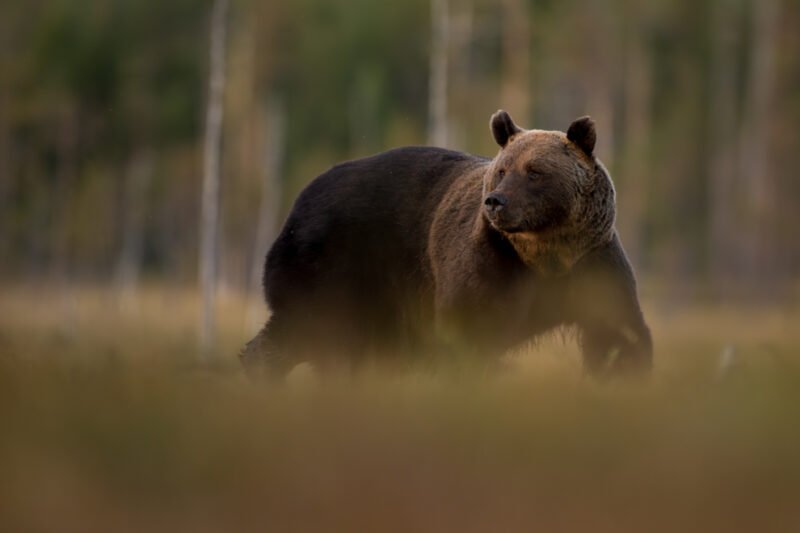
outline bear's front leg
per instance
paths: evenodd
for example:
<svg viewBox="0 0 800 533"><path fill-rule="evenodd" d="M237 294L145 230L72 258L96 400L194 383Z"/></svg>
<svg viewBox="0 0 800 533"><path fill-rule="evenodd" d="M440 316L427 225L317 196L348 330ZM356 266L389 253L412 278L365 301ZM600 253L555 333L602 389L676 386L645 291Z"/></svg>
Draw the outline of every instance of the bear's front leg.
<svg viewBox="0 0 800 533"><path fill-rule="evenodd" d="M616 324L585 323L581 325L580 339L585 369L594 376L613 375L642 374L650 371L652 364L652 344L649 330L644 324L634 327L622 323Z"/></svg>
<svg viewBox="0 0 800 533"><path fill-rule="evenodd" d="M611 242L587 255L576 267L570 293L570 305L579 331L585 369L593 375L622 374L640 374L649 372L652 366L652 342L650 332L643 318L638 299L635 277L616 234Z"/></svg>

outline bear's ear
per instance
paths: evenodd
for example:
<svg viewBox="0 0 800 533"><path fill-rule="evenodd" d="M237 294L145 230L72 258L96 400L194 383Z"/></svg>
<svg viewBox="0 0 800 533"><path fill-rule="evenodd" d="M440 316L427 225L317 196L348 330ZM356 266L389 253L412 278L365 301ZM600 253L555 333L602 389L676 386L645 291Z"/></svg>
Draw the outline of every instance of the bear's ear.
<svg viewBox="0 0 800 533"><path fill-rule="evenodd" d="M490 123L492 132L495 140L500 147L505 147L509 140L512 136L523 131L523 130L516 125L508 113L502 110L498 110L495 114L492 115Z"/></svg>
<svg viewBox="0 0 800 533"><path fill-rule="evenodd" d="M567 132L567 138L579 147L588 157L593 157L593 153L596 141L596 133L594 121L588 116L584 116L572 122Z"/></svg>

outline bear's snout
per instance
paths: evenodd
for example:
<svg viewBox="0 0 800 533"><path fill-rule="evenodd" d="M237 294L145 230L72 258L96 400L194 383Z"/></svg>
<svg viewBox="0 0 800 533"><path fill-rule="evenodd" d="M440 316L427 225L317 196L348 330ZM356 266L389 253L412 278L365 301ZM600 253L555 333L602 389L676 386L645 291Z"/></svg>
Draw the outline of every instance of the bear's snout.
<svg viewBox="0 0 800 533"><path fill-rule="evenodd" d="M484 203L485 208L489 214L495 214L502 210L508 203L508 199L505 195L495 192L493 192L486 196Z"/></svg>

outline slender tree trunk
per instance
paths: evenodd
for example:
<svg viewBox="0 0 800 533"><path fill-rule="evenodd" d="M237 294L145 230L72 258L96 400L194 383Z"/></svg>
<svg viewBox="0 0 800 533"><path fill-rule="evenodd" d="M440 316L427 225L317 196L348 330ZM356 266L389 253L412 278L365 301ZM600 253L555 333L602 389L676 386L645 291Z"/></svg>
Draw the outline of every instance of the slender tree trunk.
<svg viewBox="0 0 800 533"><path fill-rule="evenodd" d="M147 210L147 192L151 184L154 168L154 155L150 149L141 149L134 154L125 177L124 191L122 211L122 244L116 270L116 281L120 306L131 309L135 303L143 256L145 214Z"/></svg>
<svg viewBox="0 0 800 533"><path fill-rule="evenodd" d="M459 87L459 91L451 96L448 103L451 108L461 109L468 108L479 98L475 95L480 94L480 90L471 75L472 65L472 48L474 28L474 0L460 0L453 5L449 15L449 80L450 86ZM455 114L448 118L448 142L450 146L463 146L469 143L470 128L468 117Z"/></svg>
<svg viewBox="0 0 800 533"><path fill-rule="evenodd" d="M208 104L206 117L201 212L199 271L202 297L200 331L200 347L204 357L208 357L215 342L216 324L215 313L219 239L218 235L219 221L222 125L224 114L224 94L226 78L225 68L226 62L226 22L228 6L228 0L215 0L212 9L210 39L210 74Z"/></svg>
<svg viewBox="0 0 800 533"><path fill-rule="evenodd" d="M645 215L648 177L647 168L652 123L651 110L652 87L650 58L646 55L647 47L642 34L638 29L643 20L641 14L635 9L627 14L635 21L624 54L625 67L624 76L624 147L621 164L621 182L620 193L625 196L620 203L625 207L620 211L619 220L620 233L624 238L626 250L634 264L640 264L642 256L642 228Z"/></svg>
<svg viewBox="0 0 800 533"><path fill-rule="evenodd" d="M584 16L589 17L587 21L589 51L584 55L589 62L586 66L588 84L585 89L587 97L587 112L596 121L597 141L596 155L609 167L613 167L616 144L614 132L614 96L615 84L619 71L611 60L616 54L618 45L616 28L612 27L611 13L598 2L589 2Z"/></svg>
<svg viewBox="0 0 800 533"><path fill-rule="evenodd" d="M737 258L733 246L737 233L734 219L737 177L736 150L737 112L736 98L737 72L736 59L739 19L737 0L714 0L712 6L711 35L712 43L711 72L709 145L711 149L709 173L709 208L710 212L708 240L709 268L711 276L718 288L723 290L729 286Z"/></svg>
<svg viewBox="0 0 800 533"><path fill-rule="evenodd" d="M446 147L448 143L448 98L447 94L448 84L448 54L449 32L449 11L448 0L431 0L431 17L432 31L430 61L429 98L429 113L428 142L432 145Z"/></svg>
<svg viewBox="0 0 800 533"><path fill-rule="evenodd" d="M250 267L248 298L249 302L246 323L249 331L256 331L261 324L258 323L264 304L262 286L262 276L266 254L277 233L278 214L281 202L283 162L284 158L285 128L285 108L280 100L271 100L263 113L264 117L262 121L267 131L264 146L265 159L263 167L262 191L252 263Z"/></svg>
<svg viewBox="0 0 800 533"><path fill-rule="evenodd" d="M5 93L4 85L5 81L0 73L0 256L11 259L13 251L8 247L12 237L8 233L9 222L6 208L12 188L11 167L12 167L11 158L9 126L6 118L6 114L10 100ZM7 261L5 265L0 265L0 276L4 267L10 267Z"/></svg>
<svg viewBox="0 0 800 533"><path fill-rule="evenodd" d="M525 0L503 0L503 29L502 33L503 61L503 73L501 93L501 106L508 111L522 123L530 123L530 95L531 91L530 76L530 16L528 4Z"/></svg>
<svg viewBox="0 0 800 533"><path fill-rule="evenodd" d="M71 233L72 225L70 214L73 201L76 191L78 137L78 123L79 111L68 106L60 111L60 120L58 136L56 140L58 157L55 172L55 185L52 196L52 208L50 221L51 239L51 277L60 286L66 286L70 268Z"/></svg>
<svg viewBox="0 0 800 533"><path fill-rule="evenodd" d="M741 142L739 149L740 163L744 178L745 201L744 256L745 275L750 283L762 287L777 282L773 253L774 241L771 234L772 210L776 204L773 170L769 166L770 124L773 108L776 70L777 34L780 10L779 0L759 0L752 4L753 39L745 97L745 104Z"/></svg>
<svg viewBox="0 0 800 533"><path fill-rule="evenodd" d="M72 239L73 221L71 215L77 188L78 162L79 111L68 104L60 110L60 120L58 136L56 140L58 155L55 177L56 185L52 195L50 224L51 236L51 278L55 285L55 292L60 313L59 327L65 335L72 336L76 330L77 306L76 298L70 283L72 256Z"/></svg>

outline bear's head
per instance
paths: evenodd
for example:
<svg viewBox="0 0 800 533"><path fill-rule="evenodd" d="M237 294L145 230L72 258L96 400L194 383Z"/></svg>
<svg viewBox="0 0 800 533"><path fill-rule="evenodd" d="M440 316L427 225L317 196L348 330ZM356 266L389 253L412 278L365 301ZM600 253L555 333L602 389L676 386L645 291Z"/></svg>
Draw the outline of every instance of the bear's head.
<svg viewBox="0 0 800 533"><path fill-rule="evenodd" d="M588 117L579 118L571 124L566 134L557 131L527 130L519 128L505 111L499 111L491 117L491 131L501 149L485 173L483 191L483 212L490 225L507 238L527 265L544 274L562 274L568 272L577 261L592 249L607 243L613 238L615 213L615 192L607 171L594 155L596 136L594 122Z"/></svg>

